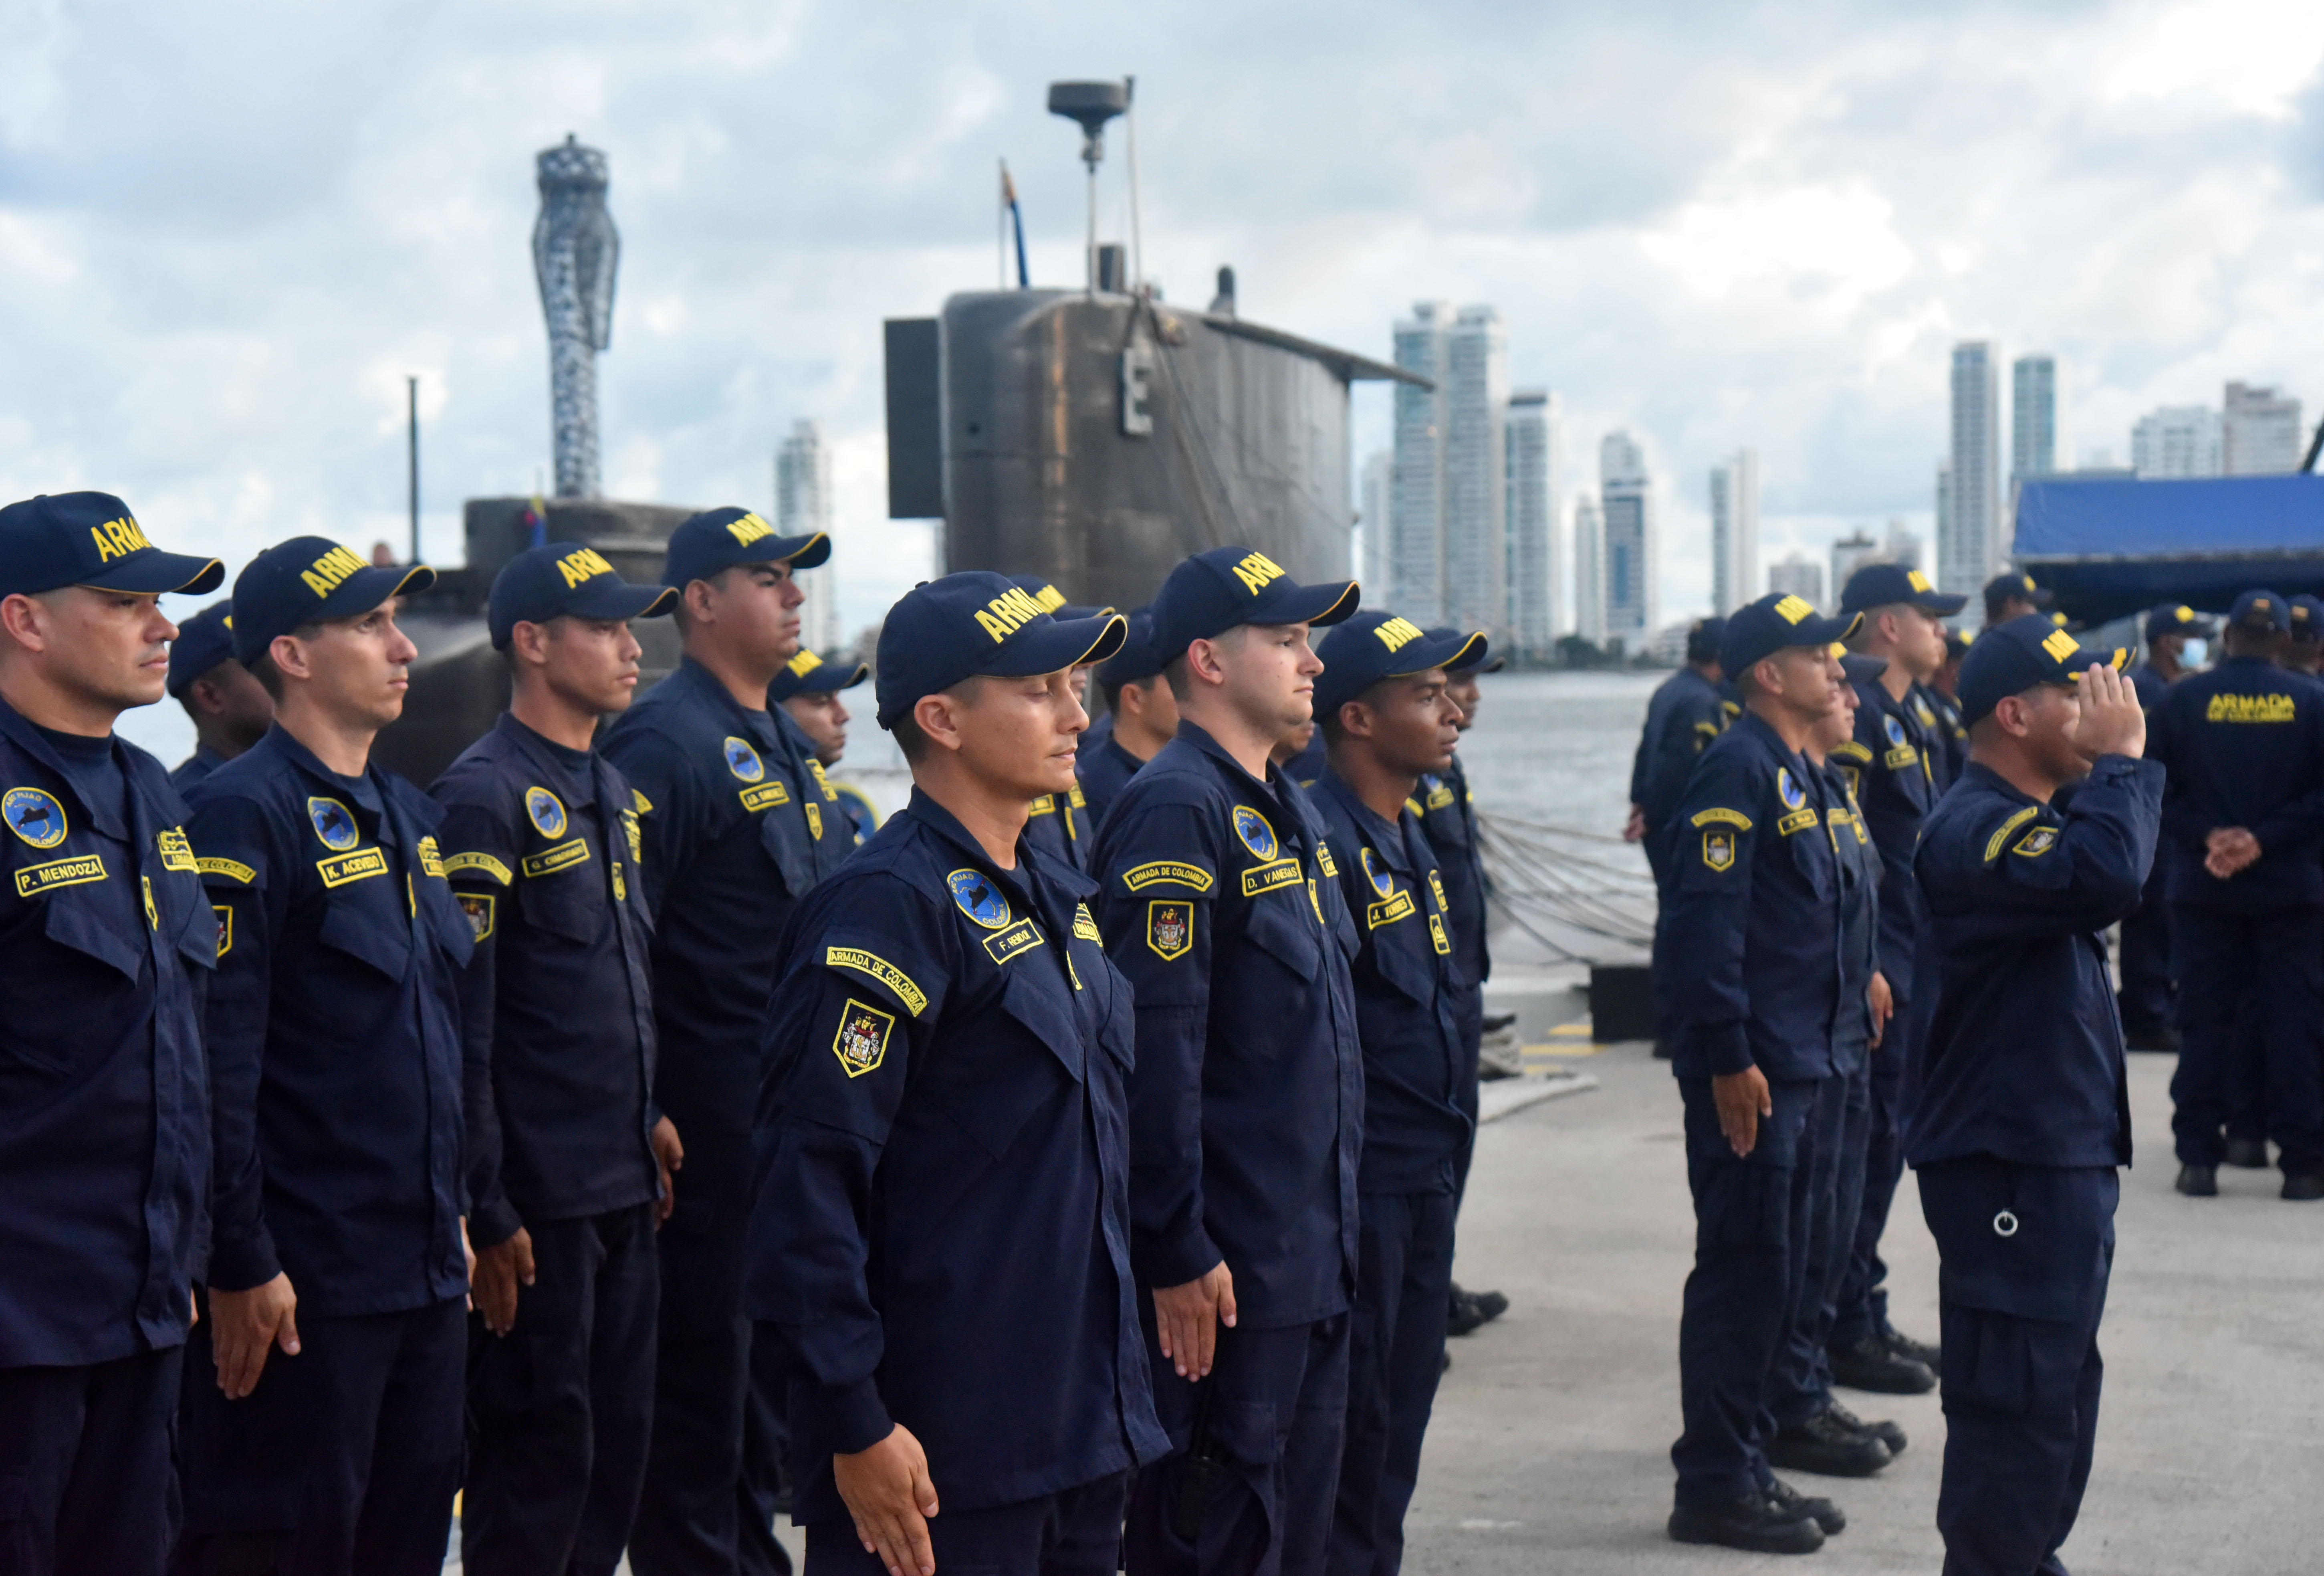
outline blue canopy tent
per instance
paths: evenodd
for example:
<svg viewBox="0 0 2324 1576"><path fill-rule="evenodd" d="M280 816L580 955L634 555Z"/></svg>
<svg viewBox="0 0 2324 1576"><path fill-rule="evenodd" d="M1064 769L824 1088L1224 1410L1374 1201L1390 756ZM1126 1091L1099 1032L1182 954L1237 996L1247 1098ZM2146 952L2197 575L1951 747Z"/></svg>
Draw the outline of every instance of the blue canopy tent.
<svg viewBox="0 0 2324 1576"><path fill-rule="evenodd" d="M2288 596L2305 592L2324 596L2324 476L2297 475L2159 480L2049 478L2022 482L2018 489L2013 561L2055 594L2058 609L2088 626L2163 604L2179 603L2222 613L2242 590L2261 585Z"/></svg>

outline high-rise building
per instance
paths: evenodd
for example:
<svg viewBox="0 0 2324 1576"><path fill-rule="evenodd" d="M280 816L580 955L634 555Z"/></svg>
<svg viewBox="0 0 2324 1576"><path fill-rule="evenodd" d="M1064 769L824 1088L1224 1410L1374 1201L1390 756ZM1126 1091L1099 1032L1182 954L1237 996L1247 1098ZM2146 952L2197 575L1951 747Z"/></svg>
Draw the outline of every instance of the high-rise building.
<svg viewBox="0 0 2324 1576"><path fill-rule="evenodd" d="M2012 363L2011 434L2011 477L2014 482L2050 475L2057 471L2057 370L2055 358L2048 355L2029 355Z"/></svg>
<svg viewBox="0 0 2324 1576"><path fill-rule="evenodd" d="M792 535L831 530L831 460L816 422L801 419L779 447L775 464L776 525L780 534ZM834 650L842 641L834 568L830 562L796 573L805 598L800 608L802 646L821 653Z"/></svg>
<svg viewBox="0 0 2324 1576"><path fill-rule="evenodd" d="M2132 433L2132 468L2140 479L2214 477L2222 474L2222 424L2220 413L2203 406L2161 407L2137 421Z"/></svg>
<svg viewBox="0 0 2324 1576"><path fill-rule="evenodd" d="M1835 605L1850 578L1858 569L1868 563L1888 561L1889 556L1883 545L1873 537L1868 530L1860 527L1848 535L1835 540L1830 550L1831 586Z"/></svg>
<svg viewBox="0 0 2324 1576"><path fill-rule="evenodd" d="M1607 636L1607 604L1604 569L1604 536L1601 513L1597 496L1587 492L1577 497L1573 508L1573 533L1575 634L1593 645L1602 645Z"/></svg>
<svg viewBox="0 0 2324 1576"><path fill-rule="evenodd" d="M1563 576L1557 529L1558 438L1557 395L1530 389L1510 394L1506 431L1508 588L1507 623L1517 652L1536 656L1545 655L1559 633Z"/></svg>
<svg viewBox="0 0 2324 1576"><path fill-rule="evenodd" d="M1713 612L1723 616L1756 598L1752 589L1757 582L1758 479L1755 450L1742 449L1726 464L1710 472L1713 593Z"/></svg>
<svg viewBox="0 0 2324 1576"><path fill-rule="evenodd" d="M2002 499L1999 469L1999 401L1995 345L1988 341L1969 341L1955 345L1951 358L1950 385L1950 508L1944 513L1937 547L1940 585L1947 591L1976 593L2006 555L2001 533Z"/></svg>
<svg viewBox="0 0 2324 1576"><path fill-rule="evenodd" d="M1396 364L1433 380L1433 389L1398 382L1395 388L1391 499L1386 545L1387 605L1425 626L1443 622L1445 605L1445 568L1442 529L1446 487L1445 451L1450 427L1451 362L1449 340L1454 312L1449 302L1416 302L1413 317L1394 325L1393 353Z"/></svg>
<svg viewBox="0 0 2324 1576"><path fill-rule="evenodd" d="M2274 386L2262 387L2230 381L2226 386L2222 426L2221 459L2223 474L2233 476L2284 474L2295 471L2305 454L2306 433L2302 426L2301 400L2281 394Z"/></svg>
<svg viewBox="0 0 2324 1576"><path fill-rule="evenodd" d="M1361 470L1359 533L1360 548L1353 571L1367 595L1385 599L1389 589L1388 543L1393 494L1393 457L1388 450L1379 450L1368 457Z"/></svg>
<svg viewBox="0 0 2324 1576"><path fill-rule="evenodd" d="M1449 380L1442 526L1445 620L1463 627L1507 635L1511 604L1508 531L1506 431L1508 406L1506 333L1498 309L1484 304L1462 307L1448 338Z"/></svg>
<svg viewBox="0 0 2324 1576"><path fill-rule="evenodd" d="M1770 593L1795 595L1821 608L1824 606L1823 566L1796 550L1768 568L1767 589Z"/></svg>
<svg viewBox="0 0 2324 1576"><path fill-rule="evenodd" d="M1923 569L1923 542L1919 535L1908 528L1904 519L1892 517L1887 524L1885 536L1884 555L1886 561L1908 569Z"/></svg>
<svg viewBox="0 0 2324 1576"><path fill-rule="evenodd" d="M1618 430L1602 440L1600 450L1600 504L1604 545L1601 561L1605 589L1606 639L1621 641L1627 651L1641 650L1657 626L1658 572L1654 499L1642 449L1626 431Z"/></svg>

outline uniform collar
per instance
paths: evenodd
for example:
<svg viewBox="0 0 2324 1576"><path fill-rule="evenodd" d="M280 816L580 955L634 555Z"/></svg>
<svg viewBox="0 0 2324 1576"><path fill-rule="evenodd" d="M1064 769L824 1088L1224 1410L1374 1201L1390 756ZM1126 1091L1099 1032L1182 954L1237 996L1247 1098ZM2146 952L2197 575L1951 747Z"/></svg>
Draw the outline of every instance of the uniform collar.
<svg viewBox="0 0 2324 1576"><path fill-rule="evenodd" d="M1328 765L1312 791L1327 797L1342 807L1365 839L1394 869L1409 877L1416 875L1404 836L1404 822L1410 811L1401 811L1397 822L1389 822L1361 800L1356 791Z"/></svg>
<svg viewBox="0 0 2324 1576"><path fill-rule="evenodd" d="M383 812L383 795L378 779L377 769L367 761L364 775L355 780L346 779L327 767L303 744L276 722L254 749L271 748L289 764L315 779L340 792L348 793L360 807L376 815Z"/></svg>
<svg viewBox="0 0 2324 1576"><path fill-rule="evenodd" d="M1312 812L1305 803L1281 790L1289 780L1271 760L1264 781L1255 778L1212 736L1196 724L1182 719L1176 737L1213 758L1234 783L1250 793L1263 798L1290 820L1306 828Z"/></svg>
<svg viewBox="0 0 2324 1576"><path fill-rule="evenodd" d="M1000 870L980 843L949 810L928 795L916 783L904 812L946 842L1021 902L1033 906L1032 876L1041 883L1058 888L1075 899L1084 898L1099 890L1097 885L1066 864L1041 852L1021 835L1016 848L1018 862L1015 870Z"/></svg>
<svg viewBox="0 0 2324 1576"><path fill-rule="evenodd" d="M91 804L82 801L69 768L38 728L0 699L0 732L40 762L63 784L77 806L98 831L117 840L129 840L129 828L123 822L120 805ZM114 758L132 791L135 791L134 776L122 758L117 736L111 736L114 745Z"/></svg>
<svg viewBox="0 0 2324 1576"><path fill-rule="evenodd" d="M753 730L764 743L778 740L782 737L769 711L750 711L739 704L724 683L691 656L682 656L678 667L663 683L681 682L707 698L714 707L721 709L738 728Z"/></svg>
<svg viewBox="0 0 2324 1576"><path fill-rule="evenodd" d="M2043 802L2025 793L1989 767L1972 759L1965 762L1958 783L1974 783L1987 791L2018 805L2048 808Z"/></svg>
<svg viewBox="0 0 2324 1576"><path fill-rule="evenodd" d="M578 764L564 760L543 737L514 717L512 711L503 711L494 724L494 733L545 775L553 773L566 795L580 804L593 804L595 799L595 751L585 752L585 758Z"/></svg>
<svg viewBox="0 0 2324 1576"><path fill-rule="evenodd" d="M1804 754L1791 749L1771 726L1757 713L1747 707L1734 726L1758 739L1766 750L1784 764L1810 771L1813 769Z"/></svg>

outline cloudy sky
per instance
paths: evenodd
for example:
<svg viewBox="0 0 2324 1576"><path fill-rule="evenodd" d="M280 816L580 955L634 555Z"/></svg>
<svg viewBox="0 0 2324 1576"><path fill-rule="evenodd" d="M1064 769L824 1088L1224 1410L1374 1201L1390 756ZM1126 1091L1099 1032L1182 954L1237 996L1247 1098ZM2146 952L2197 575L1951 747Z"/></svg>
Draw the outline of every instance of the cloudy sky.
<svg viewBox="0 0 2324 1576"><path fill-rule="evenodd" d="M1042 4L1036 0L711 0L209 5L7 0L0 34L0 496L97 486L126 496L157 540L239 558L291 533L402 541L404 375L423 377L425 551L456 562L463 497L530 490L548 462L546 348L529 255L534 152L572 133L608 152L623 248L612 350L601 360L607 492L626 498L769 505L773 444L795 418L817 418L835 445L844 613L860 625L927 570L927 533L885 521L880 324L994 280L994 161L1007 158L1023 191L1036 283L1077 282L1082 203L1074 129L1041 112L1053 77L1137 75L1147 267L1173 300L1204 300L1217 264L1238 267L1244 315L1378 355L1415 299L1494 302L1508 320L1513 380L1563 394L1571 488L1593 482L1598 439L1622 425L1644 441L1664 497L1664 610L1675 616L1708 601L1706 469L1740 444L1761 453L1766 558L1900 515L1927 528L1950 344L1973 336L2061 357L2065 455L2126 451L2129 422L2157 403L2216 403L2231 376L2324 400L2324 9L2312 0L1719 4ZM1359 394L1357 452L1386 442L1385 391Z"/></svg>

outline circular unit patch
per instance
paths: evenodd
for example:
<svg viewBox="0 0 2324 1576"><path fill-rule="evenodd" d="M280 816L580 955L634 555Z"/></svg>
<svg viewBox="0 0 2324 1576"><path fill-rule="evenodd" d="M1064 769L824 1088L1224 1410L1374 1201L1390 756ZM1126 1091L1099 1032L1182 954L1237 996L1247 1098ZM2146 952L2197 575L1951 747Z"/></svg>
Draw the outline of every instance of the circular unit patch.
<svg viewBox="0 0 2324 1576"><path fill-rule="evenodd" d="M567 812L557 796L545 787L536 785L528 788L525 797L525 806L530 821L543 836L554 839L563 836L568 826Z"/></svg>
<svg viewBox="0 0 2324 1576"><path fill-rule="evenodd" d="M1240 840L1254 856L1263 861L1273 860L1277 856L1278 845L1270 825L1259 811L1247 806L1235 806L1232 817L1234 828Z"/></svg>
<svg viewBox="0 0 2324 1576"><path fill-rule="evenodd" d="M964 913L981 926L997 930L1008 925L1011 916L1009 904L1005 896L982 872L963 867L949 874L945 879L956 904Z"/></svg>
<svg viewBox="0 0 2324 1576"><path fill-rule="evenodd" d="M335 851L344 851L354 848L360 840L360 831L349 809L340 802L331 797L312 797L307 800L310 820L319 839L326 847Z"/></svg>
<svg viewBox="0 0 2324 1576"><path fill-rule="evenodd" d="M57 846L66 838L69 829L65 813L59 801L45 792L36 788L18 787L0 795L0 816L17 835L32 848L45 849Z"/></svg>
<svg viewBox="0 0 2324 1576"><path fill-rule="evenodd" d="M764 777L764 767L761 757L747 741L738 737L729 736L723 741L723 752L729 769L737 779L748 783L757 783Z"/></svg>
<svg viewBox="0 0 2324 1576"><path fill-rule="evenodd" d="M1367 846L1360 849L1360 858L1366 876L1382 898L1393 897L1394 890L1392 877L1386 872L1375 867L1373 850Z"/></svg>
<svg viewBox="0 0 2324 1576"><path fill-rule="evenodd" d="M1796 810L1804 806L1806 797L1803 790L1794 783L1786 767L1778 766L1777 785L1780 797L1787 808Z"/></svg>

